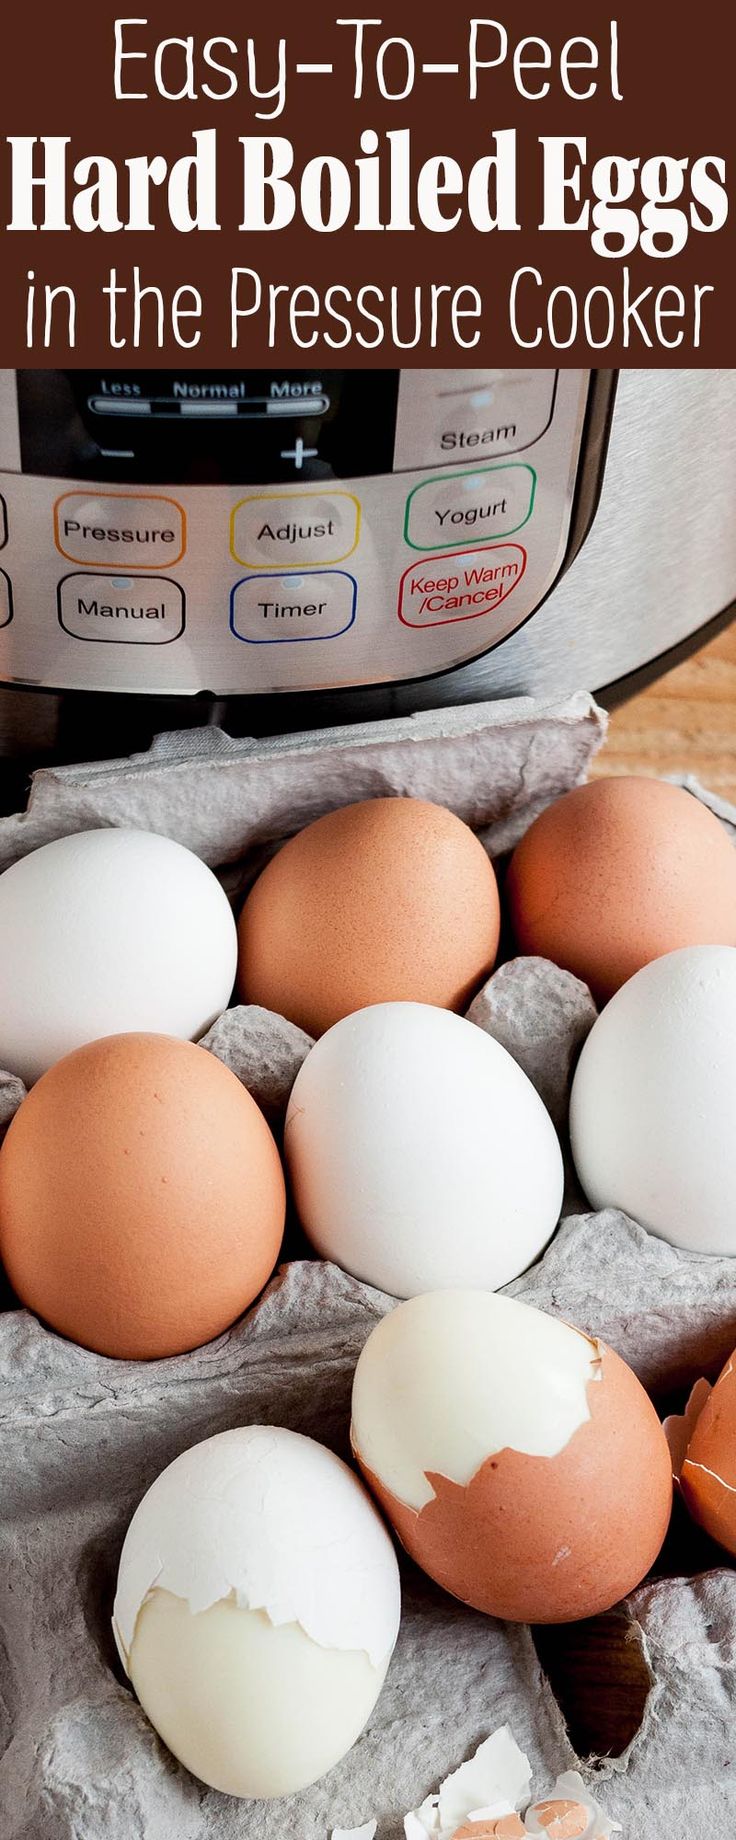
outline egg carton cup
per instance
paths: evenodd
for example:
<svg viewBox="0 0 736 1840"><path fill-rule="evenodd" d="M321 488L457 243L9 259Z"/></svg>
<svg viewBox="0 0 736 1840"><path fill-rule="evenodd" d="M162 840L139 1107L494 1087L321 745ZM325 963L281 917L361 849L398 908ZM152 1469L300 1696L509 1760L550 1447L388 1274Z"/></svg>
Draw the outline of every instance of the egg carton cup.
<svg viewBox="0 0 736 1840"><path fill-rule="evenodd" d="M121 1673L110 1621L120 1547L135 1506L162 1468L190 1444L242 1422L280 1423L315 1437L347 1458L351 1382L367 1334L394 1301L326 1263L299 1257L282 1267L249 1314L217 1341L191 1354L152 1363L122 1363L76 1348L16 1308L0 1316L0 1834L10 1840L315 1840L377 1820L379 1840L401 1840L404 1817L494 1729L508 1723L540 1782L579 1767L630 1840L707 1839L736 1830L736 1781L729 1781L736 1723L736 1575L729 1567L646 1583L623 1607L649 1670L651 1685L642 1727L622 1758L578 1759L527 1628L494 1622L456 1603L403 1560L403 1624L388 1679L368 1726L349 1755L317 1786L287 1801L242 1803L207 1790L177 1765L153 1732ZM40 772L26 813L0 821L0 866L69 831L112 824L159 830L198 851L238 897L279 841L330 807L392 792L436 799L470 822L495 858L511 847L549 800L582 781L605 732L605 716L585 694L557 704L523 700L269 742L234 742L213 731L161 738L149 754L119 763ZM680 1253L616 1211L587 1212L569 1161L563 1222L540 1262L509 1287L509 1293L600 1335L628 1361L654 1395L664 1397L720 1365L736 1342L736 1260ZM569 1091L575 1060L597 1013L585 985L542 959L503 962L474 1001L468 1015L509 1049L537 1086L566 1144ZM300 1029L262 1009L241 1006L222 1015L204 1041L250 1087L278 1133L291 1086L311 1043ZM24 1096L19 1080L0 1073L0 1133ZM686 784L736 832L736 812L688 780Z"/></svg>

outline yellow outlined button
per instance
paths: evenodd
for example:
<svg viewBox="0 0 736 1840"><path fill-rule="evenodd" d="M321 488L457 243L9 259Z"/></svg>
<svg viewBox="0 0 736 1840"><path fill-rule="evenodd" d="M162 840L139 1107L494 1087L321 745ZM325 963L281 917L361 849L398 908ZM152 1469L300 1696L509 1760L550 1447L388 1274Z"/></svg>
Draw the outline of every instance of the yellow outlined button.
<svg viewBox="0 0 736 1840"><path fill-rule="evenodd" d="M114 493L102 494L91 491L65 493L54 504L54 526L56 547L65 559L89 566L109 565L123 573L143 568L151 571L167 569L182 560L186 549L186 512L177 501L160 494Z"/></svg>
<svg viewBox="0 0 736 1840"><path fill-rule="evenodd" d="M279 570L338 564L348 559L358 546L361 522L361 503L351 492L338 491L249 495L234 506L231 521L230 547L233 558L240 565L259 569L277 566Z"/></svg>

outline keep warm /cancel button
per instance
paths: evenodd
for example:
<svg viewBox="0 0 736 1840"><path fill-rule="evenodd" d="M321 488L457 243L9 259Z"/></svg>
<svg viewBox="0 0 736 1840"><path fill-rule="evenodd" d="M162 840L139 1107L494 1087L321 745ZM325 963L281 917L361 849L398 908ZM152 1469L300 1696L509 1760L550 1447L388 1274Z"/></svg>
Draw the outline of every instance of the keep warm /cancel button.
<svg viewBox="0 0 736 1840"><path fill-rule="evenodd" d="M413 564L402 577L399 594L398 617L404 625L417 628L433 627L479 617L493 612L517 587L526 570L527 552L520 544L505 544L459 553L452 553Z"/></svg>
<svg viewBox="0 0 736 1840"><path fill-rule="evenodd" d="M179 638L185 629L185 596L180 586L167 578L108 576L87 573L68 576L60 582L58 589L59 623L70 636L80 640L137 645L165 645Z"/></svg>

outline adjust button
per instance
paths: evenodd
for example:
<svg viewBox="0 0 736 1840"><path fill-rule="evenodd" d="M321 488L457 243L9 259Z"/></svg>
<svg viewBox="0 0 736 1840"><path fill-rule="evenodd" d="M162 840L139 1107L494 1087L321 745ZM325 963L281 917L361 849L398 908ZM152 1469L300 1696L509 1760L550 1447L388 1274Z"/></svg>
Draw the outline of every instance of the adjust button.
<svg viewBox="0 0 736 1840"><path fill-rule="evenodd" d="M345 571L327 571L305 571L301 573L253 575L236 584L231 596L231 630L237 638L252 644L284 643L334 639L347 631L356 619L357 581Z"/></svg>
<svg viewBox="0 0 736 1840"><path fill-rule="evenodd" d="M0 569L0 628L7 626L13 618L13 595L11 582L5 572Z"/></svg>
<svg viewBox="0 0 736 1840"><path fill-rule="evenodd" d="M536 472L525 462L513 462L505 466L456 473L443 477L435 477L416 486L408 497L405 518L405 540L410 547L423 551L446 550L452 544L484 543L513 534L527 522L532 512L536 487Z"/></svg>
<svg viewBox="0 0 736 1840"><path fill-rule="evenodd" d="M353 553L358 543L361 513L360 503L352 493L336 491L328 494L315 493L252 495L235 506L232 517L231 546L235 561L249 567L275 566L282 568L341 563Z"/></svg>
<svg viewBox="0 0 736 1840"><path fill-rule="evenodd" d="M140 495L67 493L58 500L54 508L55 539L58 550L66 559L88 565L160 569L173 566L183 558L186 545L186 519L184 509L175 500L159 495Z"/></svg>
<svg viewBox="0 0 736 1840"><path fill-rule="evenodd" d="M185 597L181 586L167 578L144 576L109 576L88 573L69 575L58 584L58 617L63 630L78 640L135 645L166 645L178 639L185 630Z"/></svg>

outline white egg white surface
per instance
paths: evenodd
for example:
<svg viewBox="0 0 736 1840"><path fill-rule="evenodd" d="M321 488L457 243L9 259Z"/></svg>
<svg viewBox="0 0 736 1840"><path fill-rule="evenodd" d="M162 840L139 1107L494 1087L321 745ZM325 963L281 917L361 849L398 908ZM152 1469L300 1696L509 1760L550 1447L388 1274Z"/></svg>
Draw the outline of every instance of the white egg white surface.
<svg viewBox="0 0 736 1840"><path fill-rule="evenodd" d="M450 1012L422 1004L392 1003L368 1007L340 1021L315 1044L297 1076L286 1117L285 1148L299 1217L318 1252L353 1275L399 1298L453 1285L498 1289L527 1268L551 1237L559 1217L563 1187L562 1153L551 1120L527 1076L503 1047L481 1029Z"/></svg>
<svg viewBox="0 0 736 1840"><path fill-rule="evenodd" d="M400 1594L398 1568L392 1543L362 1484L335 1455L307 1437L279 1428L250 1427L224 1432L182 1454L153 1484L132 1519L121 1556L113 1622L120 1655L146 1713L175 1756L208 1785L237 1796L265 1798L293 1793L319 1778L349 1750L373 1709L384 1680L399 1628Z"/></svg>
<svg viewBox="0 0 736 1840"><path fill-rule="evenodd" d="M188 849L166 837L143 831L110 828L83 832L50 842L15 863L0 876L0 1065L31 1084L56 1061L79 1046L108 1035L140 1031L197 1039L229 1003L235 976L237 945L235 922L226 895L211 870Z"/></svg>
<svg viewBox="0 0 736 1840"><path fill-rule="evenodd" d="M362 1461L401 1502L419 1512L433 1497L431 1472L465 1487L489 1457L506 1448L534 1457L555 1457L590 1415L586 1386L601 1375L598 1344L562 1321L509 1298L490 1293L458 1290L428 1294L403 1302L375 1326L360 1355L354 1379L352 1402L352 1441Z"/></svg>
<svg viewBox="0 0 736 1840"><path fill-rule="evenodd" d="M710 1254L736 1253L736 947L702 946L677 950L646 965L615 994L596 1022L583 1049L573 1082L570 1117L571 1142L578 1176L593 1208L616 1207L662 1238L683 1249Z"/></svg>

